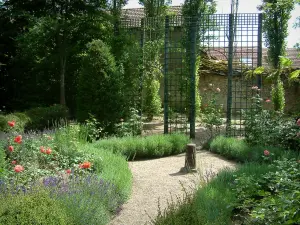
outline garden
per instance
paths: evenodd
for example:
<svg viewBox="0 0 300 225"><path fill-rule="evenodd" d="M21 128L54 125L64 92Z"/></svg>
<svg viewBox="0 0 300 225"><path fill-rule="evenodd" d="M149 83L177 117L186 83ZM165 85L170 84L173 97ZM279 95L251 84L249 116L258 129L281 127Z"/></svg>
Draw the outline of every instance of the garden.
<svg viewBox="0 0 300 225"><path fill-rule="evenodd" d="M126 217L126 223L136 225L144 223L159 225L293 224L300 224L300 104L299 95L300 71L294 60L287 57L286 41L288 24L292 10L300 4L298 0L263 1L259 8L262 14L216 14L217 1L185 1L178 14L167 1L158 2L144 0L139 2L144 8L142 18L128 18L123 8L127 1L29 1L8 0L0 2L0 22L1 26L0 43L0 93L1 97L0 114L0 224L109 224L113 225L123 223L122 218ZM191 170L185 166L186 145L192 143L197 143L195 155L198 167ZM261 50L264 39L268 60L264 64ZM257 57L256 61L246 62L241 59L244 55ZM249 52L243 54L243 36L247 36L247 46ZM188 179L195 180L199 178L192 189L187 188L191 183ZM299 17L294 27L300 27ZM299 57L299 43L295 48ZM151 207L148 215L144 209ZM228 57L219 58L219 53ZM244 33L247 23L248 34Z"/></svg>

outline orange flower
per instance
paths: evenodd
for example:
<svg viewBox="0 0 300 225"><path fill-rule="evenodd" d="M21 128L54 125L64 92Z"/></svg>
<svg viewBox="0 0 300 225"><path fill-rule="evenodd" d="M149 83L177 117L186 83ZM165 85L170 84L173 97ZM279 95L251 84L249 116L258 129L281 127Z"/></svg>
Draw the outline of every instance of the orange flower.
<svg viewBox="0 0 300 225"><path fill-rule="evenodd" d="M16 165L14 168L14 171L17 173L22 172L24 169L24 167L20 165Z"/></svg>
<svg viewBox="0 0 300 225"><path fill-rule="evenodd" d="M21 135L17 135L19 136L15 137L14 142L15 142L19 144L23 143L22 142L22 136Z"/></svg>
<svg viewBox="0 0 300 225"><path fill-rule="evenodd" d="M49 148L46 150L46 154L50 155L52 151L51 148Z"/></svg>
<svg viewBox="0 0 300 225"><path fill-rule="evenodd" d="M86 169L91 167L91 163L87 161L83 162L83 163L79 165L79 168Z"/></svg>
<svg viewBox="0 0 300 225"><path fill-rule="evenodd" d="M13 152L14 151L14 147L13 146L9 146L8 148L10 152Z"/></svg>
<svg viewBox="0 0 300 225"><path fill-rule="evenodd" d="M15 121L8 121L8 125L11 127L14 127L15 125Z"/></svg>

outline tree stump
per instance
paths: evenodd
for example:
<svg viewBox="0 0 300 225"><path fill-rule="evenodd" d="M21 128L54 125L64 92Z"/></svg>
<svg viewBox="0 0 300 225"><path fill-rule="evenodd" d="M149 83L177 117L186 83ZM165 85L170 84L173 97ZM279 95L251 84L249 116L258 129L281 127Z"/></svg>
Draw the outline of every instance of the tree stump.
<svg viewBox="0 0 300 225"><path fill-rule="evenodd" d="M194 144L190 143L192 144L187 144L186 150L185 163L185 167L187 171L189 171L193 169L196 169L196 144Z"/></svg>

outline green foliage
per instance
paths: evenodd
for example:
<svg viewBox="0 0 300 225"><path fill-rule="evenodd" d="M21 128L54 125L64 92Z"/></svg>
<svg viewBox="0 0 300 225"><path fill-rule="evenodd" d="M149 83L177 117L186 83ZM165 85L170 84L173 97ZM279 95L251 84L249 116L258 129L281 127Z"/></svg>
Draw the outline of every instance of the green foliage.
<svg viewBox="0 0 300 225"><path fill-rule="evenodd" d="M86 52L81 55L82 61L82 66L79 75L77 98L77 117L79 121L83 121L87 119L91 113L96 119L102 123L104 128L111 129L114 123L120 119L127 110L126 98L121 91L124 85L123 81L124 77L122 73L117 68L114 57L111 53L109 48L102 40L94 40L88 44Z"/></svg>
<svg viewBox="0 0 300 225"><path fill-rule="evenodd" d="M288 117L281 113L268 110L263 110L259 101L256 106L255 106L245 114L245 122L246 140L249 144L254 145L269 145L281 147L286 149L299 150L300 138L299 140L298 134L300 131L300 127L298 127L294 118ZM258 101L258 98L254 99Z"/></svg>
<svg viewBox="0 0 300 225"><path fill-rule="evenodd" d="M285 55L286 39L288 35L288 22L291 16L291 12L294 8L294 0L272 0L266 1L259 7L264 12L263 17L263 29L266 47L268 48L268 59L270 63L273 68L278 69L280 65L280 60L279 56Z"/></svg>
<svg viewBox="0 0 300 225"><path fill-rule="evenodd" d="M117 192L121 197L119 204L124 203L129 197L131 193L132 181L132 175L127 162L124 157L116 152L114 153L108 149L102 148L97 148L97 141L95 145L88 144L80 146L80 151L91 156L94 162L93 166L97 175L106 181L113 183L117 189Z"/></svg>
<svg viewBox="0 0 300 225"><path fill-rule="evenodd" d="M285 160L275 162L275 168L271 171L265 174L257 175L242 174L235 179L234 190L238 199L237 204L237 208L239 211L240 216L250 224L298 224L300 221L300 213L299 206L300 202L299 183L300 176L299 169L300 169L299 164L295 159L283 159Z"/></svg>
<svg viewBox="0 0 300 225"><path fill-rule="evenodd" d="M0 195L0 224L22 225L29 224L58 224L65 225L74 224L71 218L67 216L66 209L62 207L61 203L55 200L50 198L49 194L45 191L36 191L29 194L24 195L23 193L18 194L14 194Z"/></svg>
<svg viewBox="0 0 300 225"><path fill-rule="evenodd" d="M272 87L272 89L271 94L274 107L274 110L277 111L283 112L284 111L285 103L285 93L283 85L283 82L281 80L277 80L275 84Z"/></svg>
<svg viewBox="0 0 300 225"><path fill-rule="evenodd" d="M30 119L30 121L26 124L25 129L28 130L42 130L46 128L50 128L54 126L59 122L62 120L68 119L69 115L68 109L66 106L60 105L55 105L57 104L47 107L38 107L30 109L24 112Z"/></svg>
<svg viewBox="0 0 300 225"><path fill-rule="evenodd" d="M143 70L144 84L143 89L144 87L143 108L143 112L149 120L152 120L153 116L159 114L161 110L161 101L159 93L160 83L159 81L162 76L162 66L160 62L161 56L160 50L164 42L160 39L158 40L148 41L143 45L144 50L143 54L144 60L144 66Z"/></svg>
<svg viewBox="0 0 300 225"><path fill-rule="evenodd" d="M159 211L158 216L152 222L153 224L160 225L178 225L182 224L197 225L201 224L224 225L232 224L232 217L237 197L235 192L229 187L234 181L236 177L238 177L242 174L259 176L271 170L268 166L254 163L251 163L240 166L236 171L226 169L222 171L208 183L204 183L201 188L198 189L195 194L186 193L183 198L183 200L179 200L176 202L171 202L163 212Z"/></svg>
<svg viewBox="0 0 300 225"><path fill-rule="evenodd" d="M15 121L14 131L16 131L20 133L23 133L25 128L31 120L30 119L25 113L13 113L5 115L0 115L0 131L7 132L9 132L13 129L8 125L8 121Z"/></svg>
<svg viewBox="0 0 300 225"><path fill-rule="evenodd" d="M231 137L218 136L212 140L209 147L210 150L217 153L230 159L234 159L240 162L267 162L269 163L276 159L279 159L283 157L295 157L299 156L299 153L292 151L288 151L281 148L269 146L257 145L249 145L243 140ZM264 158L264 150L268 150L271 154L270 156ZM270 145L273 143L269 143Z"/></svg>
<svg viewBox="0 0 300 225"><path fill-rule="evenodd" d="M139 116L139 113L137 109L131 108L130 111L130 113L127 119L125 121L122 117L120 120L120 123L116 125L116 134L118 137L131 136L141 135L142 133L143 124L141 120L141 116Z"/></svg>
<svg viewBox="0 0 300 225"><path fill-rule="evenodd" d="M101 140L95 143L94 146L96 148L110 150L116 153L120 153L126 156L130 159L139 158L149 158L165 156L177 154L182 153L185 149L186 143L188 145L189 139L186 135L178 134L171 134L169 135L156 135L144 137L134 137L114 138L110 138L106 140Z"/></svg>
<svg viewBox="0 0 300 225"><path fill-rule="evenodd" d="M213 130L215 126L216 129L219 133L219 129L222 124L223 124L222 115L222 106L220 105L218 100L219 96L220 89L219 88L215 88L213 84L210 84L210 85L206 90L202 96L202 113L201 118L202 116L202 122L204 122L206 127L210 131L210 135L212 138L213 134Z"/></svg>

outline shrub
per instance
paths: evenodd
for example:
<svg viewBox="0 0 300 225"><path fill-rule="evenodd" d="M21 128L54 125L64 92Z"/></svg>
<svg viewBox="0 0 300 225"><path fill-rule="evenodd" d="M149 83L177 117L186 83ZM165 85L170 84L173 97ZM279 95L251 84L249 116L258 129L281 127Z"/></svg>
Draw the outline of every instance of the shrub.
<svg viewBox="0 0 300 225"><path fill-rule="evenodd" d="M235 186L234 190L238 200L236 209L240 212L238 215L250 224L299 224L300 220L300 208L299 210L300 200L299 185L300 175L299 171L300 167L299 163L294 159L284 159L280 161L276 161L273 170L259 176L252 174L243 174L235 179Z"/></svg>
<svg viewBox="0 0 300 225"><path fill-rule="evenodd" d="M40 190L24 195L23 193L17 194L12 194L0 195L0 199L2 203L0 205L0 224L23 225L28 224L59 224L64 225L74 224L70 217L68 217L65 209L59 201L50 198L49 193Z"/></svg>
<svg viewBox="0 0 300 225"><path fill-rule="evenodd" d="M300 150L300 137L298 136L300 133L300 126L297 126L295 118L287 118L283 113L267 110L263 110L261 106L259 95L254 99L256 103L251 110L245 113L245 124L246 140L249 144L254 145L270 145L285 148L283 149Z"/></svg>
<svg viewBox="0 0 300 225"><path fill-rule="evenodd" d="M4 176L6 173L6 163L5 159L6 155L4 149L4 147L5 145L3 141L0 141L0 178Z"/></svg>
<svg viewBox="0 0 300 225"><path fill-rule="evenodd" d="M182 153L185 149L186 143L188 145L189 139L186 135L180 134L171 134L167 135L156 135L144 137L133 137L115 138L111 138L104 140L100 140L93 145L97 148L110 150L116 153L120 153L126 156L131 159L136 158L149 158L165 156L177 154Z"/></svg>
<svg viewBox="0 0 300 225"><path fill-rule="evenodd" d="M299 156L299 153L292 151L285 150L281 148L270 146L263 146L259 145L251 146L247 144L244 140L231 137L218 136L212 140L209 147L210 150L217 153L230 159L238 160L240 162L245 162L249 161L256 162L270 162L274 160L286 157L290 158ZM272 154L269 156L264 158L264 151L267 150Z"/></svg>
<svg viewBox="0 0 300 225"><path fill-rule="evenodd" d="M54 126L59 122L68 118L69 116L67 107L62 105L52 105L54 106L44 107L39 107L30 109L24 112L30 118L30 122L26 125L25 129L28 130L42 130L46 128L50 128Z"/></svg>
<svg viewBox="0 0 300 225"><path fill-rule="evenodd" d="M105 43L100 40L94 40L87 45L86 52L82 54L82 65L79 73L77 93L77 119L82 122L89 118L89 114L92 114L96 119L102 123L101 125L109 132L113 132L115 122L119 121L128 110L128 99L123 95L122 90L124 86L124 76L122 72L122 69L117 67L114 57L111 53L109 48Z"/></svg>
<svg viewBox="0 0 300 225"><path fill-rule="evenodd" d="M11 127L8 126L8 121L15 121L14 131L21 133L23 133L26 125L29 123L30 119L26 114L22 113L13 113L5 115L0 115L0 131L8 132L11 131Z"/></svg>

